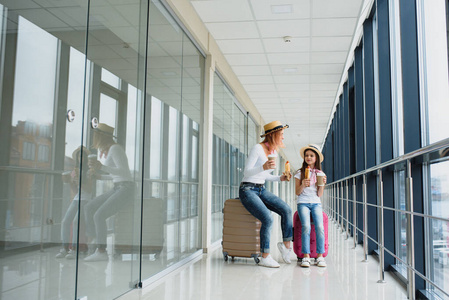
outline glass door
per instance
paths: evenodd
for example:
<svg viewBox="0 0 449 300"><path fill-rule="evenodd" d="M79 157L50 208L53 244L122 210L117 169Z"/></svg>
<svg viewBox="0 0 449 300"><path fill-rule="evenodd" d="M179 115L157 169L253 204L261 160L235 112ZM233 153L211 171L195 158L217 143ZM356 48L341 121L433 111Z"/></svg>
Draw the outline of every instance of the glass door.
<svg viewBox="0 0 449 300"><path fill-rule="evenodd" d="M77 295L77 299L113 299L133 288L137 287L140 281L141 202L142 178L141 166L142 162L141 154L143 147L143 97L145 56L146 14L148 10L147 1L134 0L122 5L90 2L90 12L87 51L89 71L86 76L86 119L84 135L84 142L90 153L87 160L88 171L82 174L82 186L91 196L88 201L82 201L80 210L84 217L87 251L79 258Z"/></svg>

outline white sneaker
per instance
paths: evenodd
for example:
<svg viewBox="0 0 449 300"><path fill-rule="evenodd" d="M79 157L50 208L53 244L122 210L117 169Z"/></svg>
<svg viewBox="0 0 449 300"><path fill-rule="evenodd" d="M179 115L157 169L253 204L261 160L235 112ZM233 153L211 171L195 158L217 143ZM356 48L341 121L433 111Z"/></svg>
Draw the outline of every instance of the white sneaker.
<svg viewBox="0 0 449 300"><path fill-rule="evenodd" d="M65 257L67 259L75 259L76 257L76 250L74 250L70 249Z"/></svg>
<svg viewBox="0 0 449 300"><path fill-rule="evenodd" d="M279 263L274 260L271 256L270 254L265 258L261 257L260 260L259 265L261 266L273 268L278 268L280 267Z"/></svg>
<svg viewBox="0 0 449 300"><path fill-rule="evenodd" d="M306 267L306 268L310 267L310 258L308 257L304 257L301 262L300 266L302 267Z"/></svg>
<svg viewBox="0 0 449 300"><path fill-rule="evenodd" d="M319 267L326 267L327 265L325 261L324 257L318 257L316 260L316 265Z"/></svg>
<svg viewBox="0 0 449 300"><path fill-rule="evenodd" d="M279 242L277 245L280 252L281 252L282 258L286 264L291 264L291 260L290 258L292 250L291 248L286 248L284 243L283 242Z"/></svg>
<svg viewBox="0 0 449 300"><path fill-rule="evenodd" d="M108 255L106 251L102 252L99 251L99 249L96 249L95 253L85 258L84 261L108 261L109 259Z"/></svg>
<svg viewBox="0 0 449 300"><path fill-rule="evenodd" d="M68 253L67 250L66 251L63 247L61 250L60 248L60 252L54 257L59 258L64 258L67 254Z"/></svg>

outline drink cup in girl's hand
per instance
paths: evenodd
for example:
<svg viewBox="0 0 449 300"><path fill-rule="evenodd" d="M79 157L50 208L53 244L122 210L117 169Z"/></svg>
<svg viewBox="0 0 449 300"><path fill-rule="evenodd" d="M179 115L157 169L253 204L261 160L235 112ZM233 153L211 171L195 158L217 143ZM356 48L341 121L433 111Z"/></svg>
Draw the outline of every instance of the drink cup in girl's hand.
<svg viewBox="0 0 449 300"><path fill-rule="evenodd" d="M324 186L324 180L325 174L322 172L320 172L316 174L317 182L317 186Z"/></svg>

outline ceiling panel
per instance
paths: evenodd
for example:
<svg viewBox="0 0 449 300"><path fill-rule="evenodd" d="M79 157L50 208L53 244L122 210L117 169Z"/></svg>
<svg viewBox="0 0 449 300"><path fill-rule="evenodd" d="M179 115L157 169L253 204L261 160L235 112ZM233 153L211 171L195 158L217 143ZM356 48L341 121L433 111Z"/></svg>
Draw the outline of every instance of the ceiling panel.
<svg viewBox="0 0 449 300"><path fill-rule="evenodd" d="M298 150L309 143L321 144L324 139L348 54L364 0L291 0L287 2L280 2L276 0L242 0L238 1L242 8L236 9L236 1L212 1L190 0L203 20L254 104L266 122L274 120L289 121L291 126L286 132L284 141L287 147L283 150L296 169L301 162ZM284 36L290 36L290 42L284 42ZM282 13L273 13L276 9Z"/></svg>

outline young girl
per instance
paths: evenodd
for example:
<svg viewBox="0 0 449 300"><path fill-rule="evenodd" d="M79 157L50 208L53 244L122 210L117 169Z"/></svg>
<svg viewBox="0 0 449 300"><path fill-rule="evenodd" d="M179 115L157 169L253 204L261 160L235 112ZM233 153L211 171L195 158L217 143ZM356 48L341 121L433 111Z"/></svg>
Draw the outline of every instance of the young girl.
<svg viewBox="0 0 449 300"><path fill-rule="evenodd" d="M56 258L76 259L76 247L78 231L78 215L79 201L89 201L92 197L92 182L87 174L88 174L88 169L87 158L90 153L88 149L83 146L80 146L74 151L72 155L74 162L74 169L68 174L63 174L62 178L62 182L70 184L71 190L76 194L68 208L61 223L61 236L63 248L60 251L56 256ZM82 171L83 181L81 185L81 194L79 191L81 152L83 152ZM84 214L81 214L80 219L80 224L82 230L84 227ZM70 249L70 230L73 227L72 245Z"/></svg>
<svg viewBox="0 0 449 300"><path fill-rule="evenodd" d="M300 149L300 154L304 161L302 166L295 176L295 189L297 197L297 209L302 227L302 252L304 256L301 263L301 267L310 267L310 235L311 229L310 212L315 225L317 245L317 255L316 264L320 267L325 267L326 263L323 256L325 249L324 245L325 239L322 208L320 199L324 190L324 186L316 186L317 174L321 172L321 163L324 159L319 147L313 144L309 145ZM323 177L324 185L326 182L326 176Z"/></svg>

